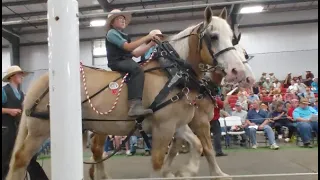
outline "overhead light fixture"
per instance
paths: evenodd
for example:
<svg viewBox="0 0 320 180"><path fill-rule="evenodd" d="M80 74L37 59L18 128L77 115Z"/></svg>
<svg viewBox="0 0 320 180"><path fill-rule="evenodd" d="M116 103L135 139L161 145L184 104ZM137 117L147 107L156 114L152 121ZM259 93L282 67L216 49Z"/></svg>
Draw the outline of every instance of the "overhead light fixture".
<svg viewBox="0 0 320 180"><path fill-rule="evenodd" d="M90 26L93 27L97 27L104 26L106 24L106 20L94 20L90 21Z"/></svg>
<svg viewBox="0 0 320 180"><path fill-rule="evenodd" d="M262 6L247 6L249 7L245 7L241 8L240 13L241 14L257 13L259 13L263 11L264 7Z"/></svg>

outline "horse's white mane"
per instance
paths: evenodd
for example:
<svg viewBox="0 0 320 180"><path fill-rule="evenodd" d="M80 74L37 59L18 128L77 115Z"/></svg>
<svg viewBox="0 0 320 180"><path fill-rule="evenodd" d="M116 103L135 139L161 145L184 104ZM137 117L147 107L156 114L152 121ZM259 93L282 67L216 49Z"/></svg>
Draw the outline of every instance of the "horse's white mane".
<svg viewBox="0 0 320 180"><path fill-rule="evenodd" d="M181 58L181 59L186 60L188 55L189 49L188 38L181 39L176 41L171 41L178 39L191 33L191 31L198 25L194 25L189 27L175 35L169 37L168 41L169 41L173 48L174 48Z"/></svg>

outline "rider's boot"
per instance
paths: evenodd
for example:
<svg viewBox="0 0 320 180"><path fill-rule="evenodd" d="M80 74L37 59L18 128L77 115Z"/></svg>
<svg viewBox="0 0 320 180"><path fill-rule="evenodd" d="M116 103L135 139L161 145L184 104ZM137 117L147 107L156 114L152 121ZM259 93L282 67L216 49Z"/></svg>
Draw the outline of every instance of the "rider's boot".
<svg viewBox="0 0 320 180"><path fill-rule="evenodd" d="M130 110L129 108L128 116L132 117L137 116L139 116L151 114L154 112L150 109L145 109L142 104L142 101L139 99L129 100L130 106Z"/></svg>

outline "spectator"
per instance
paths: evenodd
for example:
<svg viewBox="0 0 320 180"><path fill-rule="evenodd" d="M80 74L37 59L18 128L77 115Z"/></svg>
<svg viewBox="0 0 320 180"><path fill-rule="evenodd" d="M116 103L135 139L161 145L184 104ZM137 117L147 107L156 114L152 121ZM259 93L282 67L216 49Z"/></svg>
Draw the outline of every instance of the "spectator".
<svg viewBox="0 0 320 180"><path fill-rule="evenodd" d="M306 89L306 91L303 95L304 97L308 99L310 104L314 104L315 100L316 99L314 94L308 86Z"/></svg>
<svg viewBox="0 0 320 180"><path fill-rule="evenodd" d="M292 80L290 83L292 84L287 88L287 92L294 94L297 94L298 90L297 83L294 81L296 80Z"/></svg>
<svg viewBox="0 0 320 180"><path fill-rule="evenodd" d="M266 74L267 73L263 72L259 82L260 82L260 86L261 85L265 82L267 77L266 78Z"/></svg>
<svg viewBox="0 0 320 180"><path fill-rule="evenodd" d="M298 99L298 98L295 94L288 92L290 93L286 93L284 96L284 100L285 102L289 102L294 99Z"/></svg>
<svg viewBox="0 0 320 180"><path fill-rule="evenodd" d="M287 112L288 116L290 116L292 119L293 117L293 113L294 109L298 107L299 103L297 102L300 102L296 99L292 99L294 100L291 100L290 106L291 105L289 109L288 110L288 114Z"/></svg>
<svg viewBox="0 0 320 180"><path fill-rule="evenodd" d="M313 73L310 71L306 71L306 81L303 83L307 86L311 86L312 81L314 77Z"/></svg>
<svg viewBox="0 0 320 180"><path fill-rule="evenodd" d="M273 81L273 87L276 89L280 89L281 88L281 84L278 79L275 79L274 83Z"/></svg>
<svg viewBox="0 0 320 180"><path fill-rule="evenodd" d="M235 111L232 112L232 116L237 116L241 118L242 126L243 128L246 127L247 123L246 125L247 111L244 111L242 108L241 103L237 102L235 105ZM245 142L247 138L246 139L246 135L241 135L241 138L240 145L243 145Z"/></svg>
<svg viewBox="0 0 320 180"><path fill-rule="evenodd" d="M269 73L270 82L274 83L277 78L275 77L274 73Z"/></svg>
<svg viewBox="0 0 320 180"><path fill-rule="evenodd" d="M112 136L113 135L108 135L110 136L107 136L104 146L104 150L103 157L109 156L108 155L108 153L110 149L109 149L111 144Z"/></svg>
<svg viewBox="0 0 320 180"><path fill-rule="evenodd" d="M259 95L259 90L260 92L259 85L258 83L255 83L252 88L252 90L253 94L258 95Z"/></svg>
<svg viewBox="0 0 320 180"><path fill-rule="evenodd" d="M273 101L282 101L283 99L283 97L282 97L280 89L275 89L273 92Z"/></svg>
<svg viewBox="0 0 320 180"><path fill-rule="evenodd" d="M250 105L253 101L257 100L260 100L258 95L256 93L255 95L253 91L250 91L248 98L248 102Z"/></svg>
<svg viewBox="0 0 320 180"><path fill-rule="evenodd" d="M122 141L127 137L125 136L115 136L113 140L114 146L115 151L119 146L121 146ZM129 145L129 144L127 141L125 145L126 149L126 153L127 155L130 154ZM116 154L120 154L120 152L119 152Z"/></svg>
<svg viewBox="0 0 320 180"><path fill-rule="evenodd" d="M288 88L291 84L290 83L292 79L291 74L292 73L288 73L288 74L285 79L283 85L284 88Z"/></svg>
<svg viewBox="0 0 320 180"><path fill-rule="evenodd" d="M266 104L262 103L261 102L260 109L265 111L268 112L268 106Z"/></svg>
<svg viewBox="0 0 320 180"><path fill-rule="evenodd" d="M240 104L241 102L241 105L244 110L248 110L248 102L246 94L248 94L244 91L240 91L238 94L238 100Z"/></svg>
<svg viewBox="0 0 320 180"><path fill-rule="evenodd" d="M222 152L221 141L221 128L219 120L220 116L220 110L223 109L223 103L220 98L217 97L216 100L216 107L214 107L214 116L212 120L210 122L211 127L211 131L213 135L213 142L217 157L220 156L226 156L228 155Z"/></svg>
<svg viewBox="0 0 320 180"><path fill-rule="evenodd" d="M279 146L276 144L275 139L275 135L271 127L268 125L271 121L268 119L267 118L268 114L267 112L260 109L259 105L259 101L254 101L252 104L252 108L248 113L248 117L247 115L248 122L246 122L250 125L246 130L250 137L251 141L253 145L252 148L256 149L257 148L256 133L257 130L264 130L264 131L268 138L271 150L272 149L279 149ZM254 127L250 127L250 126L254 126ZM258 126L257 129L255 127Z"/></svg>
<svg viewBox="0 0 320 180"><path fill-rule="evenodd" d="M282 139L283 135L282 130L281 130L283 125L289 129L289 134L287 138L285 138L285 142L289 142L295 130L295 128L293 124L293 118L292 118L286 114L288 113L283 109L283 103L281 102L277 102L275 110L270 115L270 117L274 123L275 124L273 124L276 130L278 135L278 139Z"/></svg>
<svg viewBox="0 0 320 180"><path fill-rule="evenodd" d="M129 156L131 156L135 154L136 152L136 150L138 142L138 137L136 136L131 136L130 139L130 153L126 154ZM150 150L144 141L144 148L145 152L144 155L146 156L150 156ZM152 136L148 134L149 139Z"/></svg>
<svg viewBox="0 0 320 180"><path fill-rule="evenodd" d="M271 92L272 86L273 85L271 81L270 82L270 78L266 78L266 80L262 85L263 87L268 93Z"/></svg>
<svg viewBox="0 0 320 180"><path fill-rule="evenodd" d="M266 90L264 89L262 89L260 94L259 97L260 99L264 99L263 98L268 96L268 94Z"/></svg>
<svg viewBox="0 0 320 180"><path fill-rule="evenodd" d="M303 97L303 95L306 91L307 86L303 83L302 84L300 80L295 81L297 82L297 87L298 91L297 92L299 97Z"/></svg>
<svg viewBox="0 0 320 180"><path fill-rule="evenodd" d="M312 92L318 94L318 78L314 78L312 83L311 84L312 89L310 90L314 91Z"/></svg>
<svg viewBox="0 0 320 180"><path fill-rule="evenodd" d="M310 142L312 138L312 131L315 131L318 135L318 121L311 121L311 116L318 113L315 109L309 106L308 107L309 102L308 99L305 98L301 98L300 100L299 107L296 108L293 113L293 117L294 119L297 123L297 129L304 145L306 147L312 148L312 146Z"/></svg>
<svg viewBox="0 0 320 180"><path fill-rule="evenodd" d="M318 113L318 98L317 100L316 98L315 103L313 107Z"/></svg>

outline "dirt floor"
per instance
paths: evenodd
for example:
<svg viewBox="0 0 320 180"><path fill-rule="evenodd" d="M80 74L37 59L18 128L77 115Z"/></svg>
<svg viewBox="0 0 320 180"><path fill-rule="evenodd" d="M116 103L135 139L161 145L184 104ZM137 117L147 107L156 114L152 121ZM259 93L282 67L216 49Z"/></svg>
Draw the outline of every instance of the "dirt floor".
<svg viewBox="0 0 320 180"><path fill-rule="evenodd" d="M281 150L271 150L266 147L261 147L257 150L235 147L223 150L229 155L225 157L218 157L218 163L223 171L231 175L269 174L288 173L299 173L318 172L318 147L311 149L307 149L298 147L294 144L281 144ZM150 174L151 162L150 157L138 155L128 157L124 155L117 155L105 162L107 171L111 176L111 177L116 179L127 178L147 178ZM251 179L264 180L317 180L318 176L297 176L283 177L239 178L233 178L237 180ZM202 156L200 170L198 176L208 176L209 172L206 159ZM39 161L43 166L49 177L51 176L50 171L50 158L40 158ZM177 157L174 166L176 168L183 164L186 160L187 154L182 154ZM88 174L89 165L84 165L84 178L85 180L89 179ZM86 150L84 154L84 159L89 161L90 155L89 150Z"/></svg>

